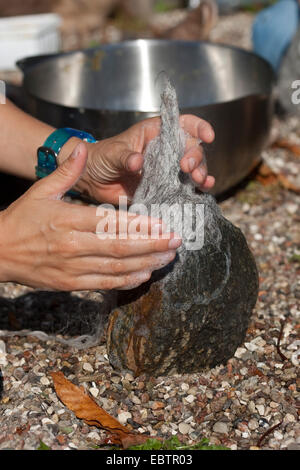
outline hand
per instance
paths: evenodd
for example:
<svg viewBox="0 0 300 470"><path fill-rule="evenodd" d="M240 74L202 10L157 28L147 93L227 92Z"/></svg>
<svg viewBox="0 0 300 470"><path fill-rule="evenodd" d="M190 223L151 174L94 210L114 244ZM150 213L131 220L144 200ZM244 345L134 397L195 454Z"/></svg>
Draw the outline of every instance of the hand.
<svg viewBox="0 0 300 470"><path fill-rule="evenodd" d="M117 204L121 195L126 195L130 201L136 189L141 177L140 173L143 166L143 153L148 143L160 133L160 117L155 117L136 124L124 132L115 137L103 140L95 144L88 144L89 156L86 170L76 188L88 194L95 200ZM183 172L190 173L196 185L202 190L208 190L212 188L215 181L213 177L208 175L202 147L198 143L199 139L210 144L214 139L214 132L210 124L193 115L182 115L180 119L182 128L192 137L187 140L186 152L180 163Z"/></svg>
<svg viewBox="0 0 300 470"><path fill-rule="evenodd" d="M67 291L76 290L127 288L136 287L150 278L152 271L166 265L174 259L177 247L181 245L181 240L174 239L174 234L164 234L164 238L143 238L142 235L148 234L152 224L161 234L162 228L161 221L144 217L140 219L141 234L138 239L130 239L130 223L138 217L127 213L119 213L121 223L118 227L116 238L98 239L96 232L96 227L101 219L96 216L96 208L69 204L61 200L63 194L73 186L84 171L87 159L87 148L84 143L80 143L69 158L52 174L36 183L20 198L0 214L0 282L12 281L34 287ZM127 239L122 239L120 228L125 223L125 232L129 233Z"/></svg>

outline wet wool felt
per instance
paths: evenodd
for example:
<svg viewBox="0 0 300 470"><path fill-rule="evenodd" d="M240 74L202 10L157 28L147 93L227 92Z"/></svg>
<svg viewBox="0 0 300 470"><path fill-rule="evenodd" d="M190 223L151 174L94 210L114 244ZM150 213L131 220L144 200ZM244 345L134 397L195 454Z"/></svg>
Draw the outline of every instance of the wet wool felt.
<svg viewBox="0 0 300 470"><path fill-rule="evenodd" d="M149 144L146 150L142 180L135 194L131 211L143 214L146 206L149 215L162 218L167 223L168 229L182 235L183 242L174 261L166 267L153 272L151 279L137 288L127 291L120 291L118 295L118 306L112 312L109 320L107 345L110 362L116 369L130 371L135 375L146 373L153 375L196 372L207 367L212 367L229 359L243 340L258 293L258 276L255 262L241 231L223 217L215 200L211 195L197 192L191 179L180 170L180 161L184 154L187 136L180 127L176 91L167 78L162 96L160 135Z"/></svg>

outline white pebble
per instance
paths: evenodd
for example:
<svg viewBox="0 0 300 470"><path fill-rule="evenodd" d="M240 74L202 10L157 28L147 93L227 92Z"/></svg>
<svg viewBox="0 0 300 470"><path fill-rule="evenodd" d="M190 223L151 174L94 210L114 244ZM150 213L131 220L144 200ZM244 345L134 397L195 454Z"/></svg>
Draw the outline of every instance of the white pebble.
<svg viewBox="0 0 300 470"><path fill-rule="evenodd" d="M256 408L258 412L261 416L264 416L265 410L265 409L264 405L256 405Z"/></svg>
<svg viewBox="0 0 300 470"><path fill-rule="evenodd" d="M189 395L184 399L189 403L193 403L194 399L195 401L195 396L191 395Z"/></svg>
<svg viewBox="0 0 300 470"><path fill-rule="evenodd" d="M286 205L286 209L288 213L292 215L297 213L298 209L299 211L299 206L297 204L289 203L287 204Z"/></svg>
<svg viewBox="0 0 300 470"><path fill-rule="evenodd" d="M100 436L99 435L96 431L93 431L88 434L87 435L88 438L95 440L100 440Z"/></svg>
<svg viewBox="0 0 300 470"><path fill-rule="evenodd" d="M254 233L254 239L258 241L262 240L263 238L263 237L260 233L256 233L255 235Z"/></svg>
<svg viewBox="0 0 300 470"><path fill-rule="evenodd" d="M118 419L120 423L124 425L126 424L128 419L132 418L132 414L129 412L125 412L125 411L118 414Z"/></svg>
<svg viewBox="0 0 300 470"><path fill-rule="evenodd" d="M7 366L8 363L6 357L6 353L4 353L0 352L0 365L5 366L3 367Z"/></svg>
<svg viewBox="0 0 300 470"><path fill-rule="evenodd" d="M83 369L88 372L94 372L94 370L90 363L87 363L87 362L83 364Z"/></svg>
<svg viewBox="0 0 300 470"><path fill-rule="evenodd" d="M69 443L68 446L73 449L77 449L77 446L73 443Z"/></svg>
<svg viewBox="0 0 300 470"><path fill-rule="evenodd" d="M185 424L184 422L179 424L179 430L181 434L188 434L191 430L192 429L190 425L186 423Z"/></svg>
<svg viewBox="0 0 300 470"><path fill-rule="evenodd" d="M50 383L49 379L45 376L42 376L40 379L40 381L42 385L49 385Z"/></svg>
<svg viewBox="0 0 300 470"><path fill-rule="evenodd" d="M129 381L130 382L134 380L134 378L131 374L127 373L125 375L125 380Z"/></svg>
<svg viewBox="0 0 300 470"><path fill-rule="evenodd" d="M52 420L48 418L43 418L42 421L43 426L47 424L54 424Z"/></svg>
<svg viewBox="0 0 300 470"><path fill-rule="evenodd" d="M181 389L184 391L188 391L190 387L189 386L188 384L184 383L181 384Z"/></svg>
<svg viewBox="0 0 300 470"><path fill-rule="evenodd" d="M223 422L216 422L213 427L213 431L217 433L227 434L228 432L228 427L227 423Z"/></svg>
<svg viewBox="0 0 300 470"><path fill-rule="evenodd" d="M249 204L250 203L244 203L242 207L243 212L245 213L249 212L250 208L251 208Z"/></svg>
<svg viewBox="0 0 300 470"><path fill-rule="evenodd" d="M295 417L292 414L288 413L287 413L284 418L284 423L291 423L296 421Z"/></svg>
<svg viewBox="0 0 300 470"><path fill-rule="evenodd" d="M259 426L258 421L256 419L252 419L248 422L248 426L250 430L254 430L258 428Z"/></svg>
<svg viewBox="0 0 300 470"><path fill-rule="evenodd" d="M92 387L89 389L89 393L90 392L92 396L96 398L98 396L99 392L98 388L94 387Z"/></svg>
<svg viewBox="0 0 300 470"><path fill-rule="evenodd" d="M246 349L241 347L237 348L237 349L234 355L235 357L240 358L242 357L245 352L246 354Z"/></svg>
<svg viewBox="0 0 300 470"><path fill-rule="evenodd" d="M5 354L6 352L6 346L4 341L2 340L0 340L0 353L1 353Z"/></svg>

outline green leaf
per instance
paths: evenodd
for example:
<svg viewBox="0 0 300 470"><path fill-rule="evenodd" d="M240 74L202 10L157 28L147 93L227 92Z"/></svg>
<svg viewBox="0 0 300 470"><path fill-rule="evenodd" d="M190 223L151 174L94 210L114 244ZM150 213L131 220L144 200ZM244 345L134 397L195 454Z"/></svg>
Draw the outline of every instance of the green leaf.
<svg viewBox="0 0 300 470"><path fill-rule="evenodd" d="M148 439L144 444L136 446L129 447L128 450L231 450L227 447L223 446L210 445L208 439L204 438L199 443L192 445L185 445L181 443L176 435L169 439L162 442L156 439Z"/></svg>
<svg viewBox="0 0 300 470"><path fill-rule="evenodd" d="M53 450L48 446L44 443L44 442L40 440L40 442L39 447L35 450Z"/></svg>
<svg viewBox="0 0 300 470"><path fill-rule="evenodd" d="M155 439L148 439L145 443L140 445L134 446L129 447L128 450L162 450L163 448L163 444L162 442Z"/></svg>

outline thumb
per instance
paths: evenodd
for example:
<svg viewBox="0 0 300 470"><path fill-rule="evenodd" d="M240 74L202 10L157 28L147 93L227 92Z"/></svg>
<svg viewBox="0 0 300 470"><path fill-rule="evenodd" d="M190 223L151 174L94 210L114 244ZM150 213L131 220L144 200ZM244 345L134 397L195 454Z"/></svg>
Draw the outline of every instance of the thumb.
<svg viewBox="0 0 300 470"><path fill-rule="evenodd" d="M125 149L121 154L119 158L117 167L121 170L125 170L127 172L137 172L141 170L142 168L144 159L142 154L128 149Z"/></svg>
<svg viewBox="0 0 300 470"><path fill-rule="evenodd" d="M52 174L41 180L39 187L39 196L61 199L63 195L75 185L81 176L85 168L87 160L88 154L87 146L81 141L74 149L72 153Z"/></svg>

